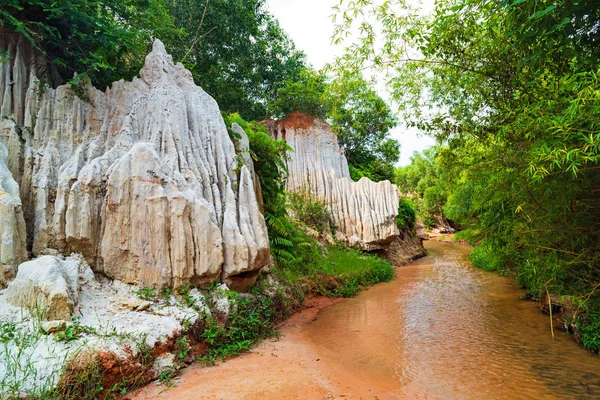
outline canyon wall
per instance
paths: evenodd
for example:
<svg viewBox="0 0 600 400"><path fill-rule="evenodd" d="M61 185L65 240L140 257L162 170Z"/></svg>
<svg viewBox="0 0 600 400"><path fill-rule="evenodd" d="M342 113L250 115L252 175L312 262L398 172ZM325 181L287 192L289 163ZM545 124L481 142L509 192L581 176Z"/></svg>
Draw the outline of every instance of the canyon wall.
<svg viewBox="0 0 600 400"><path fill-rule="evenodd" d="M368 251L388 248L399 236L399 231L394 220L398 214L399 198L397 187L388 181L375 183L365 177L355 183L350 177L347 161L337 141L337 137L326 122L301 113L296 112L279 121L266 121L270 133L274 138L285 140L294 151L290 152L287 164L289 175L287 181L287 190L308 192L326 203L331 213L332 224L337 240L350 246Z"/></svg>
<svg viewBox="0 0 600 400"><path fill-rule="evenodd" d="M0 238L0 261L3 275L10 276L26 255L26 249L36 256L54 249L64 254L81 253L94 270L115 279L144 286L173 287L188 282L200 284L220 279L231 286L252 284L261 269L270 259L267 229L258 204L251 165L238 166L235 150L215 100L194 84L191 74L180 64L175 65L160 41L156 41L138 78L130 82L118 81L104 92L89 86L75 88L65 85L53 89L42 85L36 78L35 53L25 39L0 38L0 49L6 49L9 55L0 66Z"/></svg>

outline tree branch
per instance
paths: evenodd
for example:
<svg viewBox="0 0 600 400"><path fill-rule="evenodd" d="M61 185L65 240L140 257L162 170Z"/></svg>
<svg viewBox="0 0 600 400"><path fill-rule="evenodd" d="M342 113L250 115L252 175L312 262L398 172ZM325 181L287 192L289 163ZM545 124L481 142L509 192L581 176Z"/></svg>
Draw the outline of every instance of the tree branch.
<svg viewBox="0 0 600 400"><path fill-rule="evenodd" d="M183 65L183 63L187 58L192 51L199 39L204 37L213 30L216 28L213 28L205 34L201 36L199 36L200 31L203 25L204 20L206 15L209 3L209 0L206 0L206 2L202 17L197 30L193 41L191 46L184 56L180 61Z"/></svg>
<svg viewBox="0 0 600 400"><path fill-rule="evenodd" d="M380 63L374 63L365 67L361 68L361 71L367 69L372 68L379 65L387 65L404 63L415 62L427 64L436 64L445 65L457 68L461 70L470 72L484 76L490 78L490 76L486 73L469 68L465 67L445 61L428 60L424 59L420 59L404 58L406 59L392 60L384 61Z"/></svg>

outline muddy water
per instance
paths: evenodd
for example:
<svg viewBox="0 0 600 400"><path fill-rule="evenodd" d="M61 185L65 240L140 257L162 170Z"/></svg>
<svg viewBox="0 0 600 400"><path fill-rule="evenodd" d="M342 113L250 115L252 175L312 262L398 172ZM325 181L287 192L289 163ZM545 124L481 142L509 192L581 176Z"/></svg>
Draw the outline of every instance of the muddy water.
<svg viewBox="0 0 600 400"><path fill-rule="evenodd" d="M548 321L531 302L518 299L524 293L510 280L475 268L468 262L468 248L452 243L428 241L429 256L399 270L395 282L377 285L353 299L338 303L322 310L304 332L306 339L320 356L326 369L341 385L342 391L366 398L433 399L581 399L600 398L600 358L582 349L568 336L560 332L552 340Z"/></svg>
<svg viewBox="0 0 600 400"><path fill-rule="evenodd" d="M556 339L552 339L547 318L541 314L534 303L518 299L524 293L509 279L476 269L468 261L468 249L457 244L430 241L426 244L430 255L408 266L397 269L397 278L394 282L379 284L353 298L335 302L325 298L311 298L307 309L293 316L282 328L280 338L265 341L250 352L210 368L197 364L183 371L177 385L171 389L151 384L126 398L140 400L170 399L185 400L213 399L234 400L296 399L300 400L419 399L600 399L600 358L581 348L567 335L557 332Z"/></svg>

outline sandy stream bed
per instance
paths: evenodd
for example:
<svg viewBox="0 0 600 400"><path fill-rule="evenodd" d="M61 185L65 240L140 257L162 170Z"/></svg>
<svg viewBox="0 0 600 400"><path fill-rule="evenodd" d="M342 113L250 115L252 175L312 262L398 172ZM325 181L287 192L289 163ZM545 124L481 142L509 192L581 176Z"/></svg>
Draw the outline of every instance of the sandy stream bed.
<svg viewBox="0 0 600 400"><path fill-rule="evenodd" d="M184 400L209 399L362 399L387 398L384 394L368 387L352 376L334 372L328 362L317 352L305 335L306 329L317 320L319 311L328 306L343 300L323 297L314 297L307 300L304 310L293 315L281 328L279 338L265 340L251 351L221 363L213 367L205 367L200 364L195 364L183 370L176 385L168 389L162 385L151 384L136 391L124 398L133 400L170 399Z"/></svg>

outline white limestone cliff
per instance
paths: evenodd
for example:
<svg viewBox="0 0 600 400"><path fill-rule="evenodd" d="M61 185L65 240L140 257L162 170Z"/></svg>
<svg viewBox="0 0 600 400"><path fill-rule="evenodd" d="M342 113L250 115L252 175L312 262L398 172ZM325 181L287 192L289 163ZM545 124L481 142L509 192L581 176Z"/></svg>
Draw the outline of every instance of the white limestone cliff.
<svg viewBox="0 0 600 400"><path fill-rule="evenodd" d="M5 146L0 143L0 287L4 286L8 280L15 276L15 267L27 259L26 244L26 232L18 186L7 166L8 152Z"/></svg>
<svg viewBox="0 0 600 400"><path fill-rule="evenodd" d="M79 282L79 275L83 272L79 268L90 268L86 264L81 262L77 255L63 260L60 256L45 255L33 260L21 264L16 278L10 283L6 291L6 300L14 306L24 307L35 313L40 313L42 318L48 320L59 320L70 321L73 310L78 301L80 287Z"/></svg>
<svg viewBox="0 0 600 400"><path fill-rule="evenodd" d="M239 168L235 150L215 100L194 84L191 74L180 64L175 65L160 41L156 41L138 77L129 82L119 81L103 92L88 85L84 90L88 99L78 98L69 85L43 89L35 77L35 68L31 62L33 52L25 41L2 43L13 58L0 65L0 142L9 150L5 163L18 184L31 252L36 255L50 247L64 254L81 253L94 270L116 279L145 286L177 286L186 282L207 283L220 279L235 288L238 278L246 286L254 281L260 269L269 262L269 246L266 225L259 209L251 172L246 164ZM0 228L2 252L8 244L7 235L21 242L22 236L11 235L4 223ZM14 269L18 257L10 256L7 260ZM4 218L4 203L0 202L0 218Z"/></svg>
<svg viewBox="0 0 600 400"><path fill-rule="evenodd" d="M323 200L329 207L338 240L350 246L368 251L387 248L400 235L395 220L398 212L399 198L397 187L388 181L384 181L376 183L364 177L358 182L351 181L347 161L330 126L324 121L296 112L279 121L267 121L270 133L274 138L285 140L294 151L290 153L287 163L289 174L287 181L287 191L302 191L310 188L311 194Z"/></svg>

